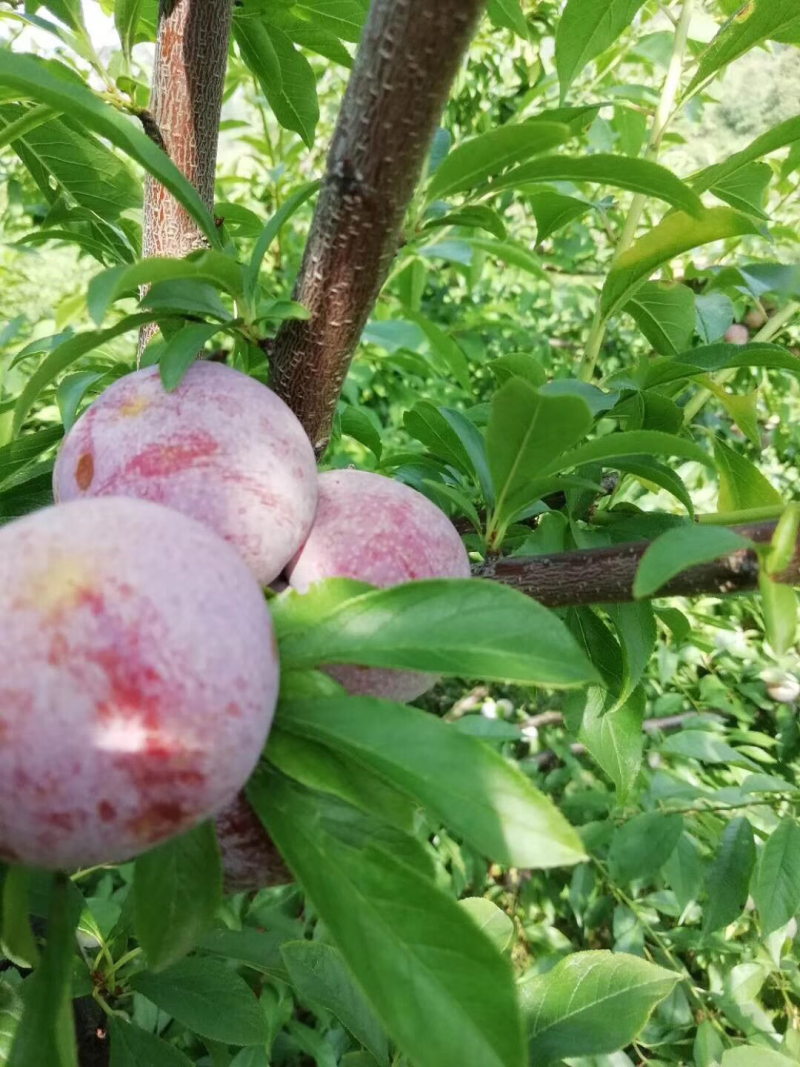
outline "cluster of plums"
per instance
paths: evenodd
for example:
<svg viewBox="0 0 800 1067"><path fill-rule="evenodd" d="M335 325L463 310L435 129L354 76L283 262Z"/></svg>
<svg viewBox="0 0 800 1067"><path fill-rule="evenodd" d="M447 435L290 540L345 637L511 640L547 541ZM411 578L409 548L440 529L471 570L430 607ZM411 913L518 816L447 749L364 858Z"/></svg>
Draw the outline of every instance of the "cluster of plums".
<svg viewBox="0 0 800 1067"><path fill-rule="evenodd" d="M417 491L375 474L345 469L318 474L311 444L291 410L263 384L222 364L198 361L172 393L166 392L154 367L117 380L80 418L64 440L54 471L55 505L0 529L0 640L5 658L0 683L0 860L64 869L129 858L214 815L231 885L259 878L255 819L240 794L266 742L278 693L280 662L263 587L281 578L301 592L324 577L348 577L383 587L418 578L469 576L469 564L461 540L446 516ZM353 667L329 668L348 692L411 700L432 684L429 676Z"/></svg>

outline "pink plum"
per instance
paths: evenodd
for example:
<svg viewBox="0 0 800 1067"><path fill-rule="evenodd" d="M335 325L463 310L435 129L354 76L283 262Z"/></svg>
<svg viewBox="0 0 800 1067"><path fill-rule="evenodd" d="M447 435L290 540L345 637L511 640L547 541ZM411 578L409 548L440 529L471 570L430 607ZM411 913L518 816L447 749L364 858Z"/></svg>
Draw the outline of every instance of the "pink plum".
<svg viewBox="0 0 800 1067"><path fill-rule="evenodd" d="M219 363L198 361L189 370L180 385L170 394L162 387L157 366L140 370L117 381L85 412L66 437L54 471L54 489L57 501L103 496L128 496L162 503L203 522L236 547L261 583L266 585L278 575L306 537L315 514L317 493L316 463L311 445L295 415L272 391L250 377Z"/></svg>
<svg viewBox="0 0 800 1067"><path fill-rule="evenodd" d="M362 581L383 588L418 579L471 577L469 560L459 534L444 513L420 493L403 484L372 473L353 470L335 470L320 475L317 516L308 539L286 569L291 587L303 593L314 583L326 578L341 577ZM349 693L406 701L414 699L430 689L437 679L427 674L342 665L331 666L328 671Z"/></svg>
<svg viewBox="0 0 800 1067"><path fill-rule="evenodd" d="M0 858L11 862L65 869L131 857L211 816L234 798L249 776L266 741L277 697L279 669L272 623L260 586L236 552L206 527L172 510L147 502L118 498L74 502L40 511L0 529L0 643L5 655L0 687Z"/></svg>
<svg viewBox="0 0 800 1067"><path fill-rule="evenodd" d="M724 341L728 343L741 346L746 344L750 341L750 336L748 328L745 324L739 323L734 323L729 327L724 336Z"/></svg>

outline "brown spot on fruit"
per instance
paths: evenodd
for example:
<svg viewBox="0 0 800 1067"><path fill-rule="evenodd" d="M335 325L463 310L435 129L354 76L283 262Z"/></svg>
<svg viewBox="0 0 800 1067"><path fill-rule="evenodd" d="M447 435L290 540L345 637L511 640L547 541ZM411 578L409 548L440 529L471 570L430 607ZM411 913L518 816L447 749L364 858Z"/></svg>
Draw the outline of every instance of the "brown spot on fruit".
<svg viewBox="0 0 800 1067"><path fill-rule="evenodd" d="M112 822L115 818L117 814L116 808L108 800L101 800L97 807L98 815L103 822Z"/></svg>
<svg viewBox="0 0 800 1067"><path fill-rule="evenodd" d="M94 476L94 466L93 455L90 453L83 453L79 459L75 471L75 481L81 491L87 491L92 483Z"/></svg>

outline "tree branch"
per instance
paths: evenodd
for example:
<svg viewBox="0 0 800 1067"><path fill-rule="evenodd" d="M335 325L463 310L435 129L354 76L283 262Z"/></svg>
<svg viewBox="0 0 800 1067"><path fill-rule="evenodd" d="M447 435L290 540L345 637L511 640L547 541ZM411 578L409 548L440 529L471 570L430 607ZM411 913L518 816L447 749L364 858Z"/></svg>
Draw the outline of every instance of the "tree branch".
<svg viewBox="0 0 800 1067"><path fill-rule="evenodd" d="M641 559L651 542L641 541L608 547L532 557L502 557L488 560L475 569L476 576L492 579L517 589L551 608L632 601L634 578ZM757 587L759 570L758 556L751 550L741 550L714 561L689 568L658 590L657 597L676 596L722 595L751 591ZM769 543L775 529L775 523L760 523L734 527L738 532L757 543ZM800 584L800 544L791 563L780 579L791 584Z"/></svg>
<svg viewBox="0 0 800 1067"><path fill-rule="evenodd" d="M209 210L213 210L218 137L233 5L233 0L160 0L158 33L153 78L151 109L147 114L146 131L155 141L160 137L162 146L176 165L194 186ZM148 175L145 188L143 255L181 257L207 244L203 234L184 208L156 181ZM157 328L153 326L142 330L140 349L146 344Z"/></svg>
<svg viewBox="0 0 800 1067"><path fill-rule="evenodd" d="M405 213L413 195L451 86L486 0L374 0L336 126L322 188L294 297L311 311L309 321L287 321L280 330L273 348L271 387L291 405L319 454L326 448L339 394L356 346L395 256Z"/></svg>

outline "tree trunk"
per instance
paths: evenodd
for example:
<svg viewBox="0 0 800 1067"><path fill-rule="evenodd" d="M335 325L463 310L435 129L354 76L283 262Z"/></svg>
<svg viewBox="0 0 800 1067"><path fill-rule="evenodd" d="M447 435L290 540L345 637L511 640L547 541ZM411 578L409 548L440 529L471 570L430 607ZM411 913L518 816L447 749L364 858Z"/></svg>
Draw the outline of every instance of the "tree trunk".
<svg viewBox="0 0 800 1067"><path fill-rule="evenodd" d="M218 137L229 40L234 0L160 0L158 35L153 76L151 110L153 124L148 131L197 190L209 210L213 210ZM205 237L187 212L163 186L148 175L145 188L143 250L145 256L182 257L206 244ZM141 350L158 327L144 327L140 340Z"/></svg>
<svg viewBox="0 0 800 1067"><path fill-rule="evenodd" d="M486 0L373 0L367 25L337 123L322 188L294 297L310 310L309 321L286 321L273 346L271 385L297 414L319 455L327 445L337 401L356 346L395 256L405 214L417 185L451 87Z"/></svg>

